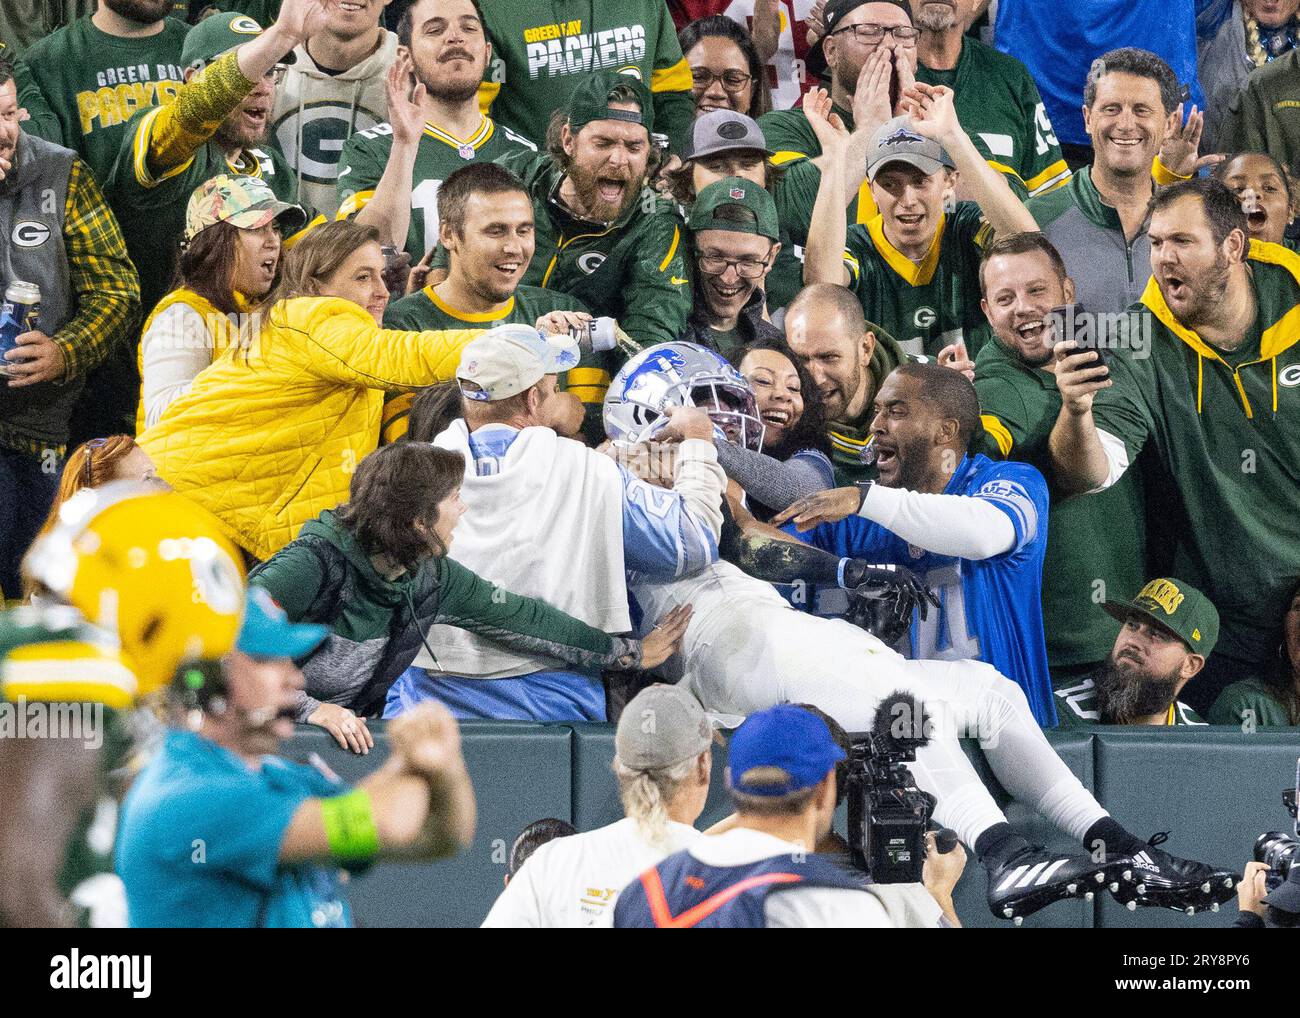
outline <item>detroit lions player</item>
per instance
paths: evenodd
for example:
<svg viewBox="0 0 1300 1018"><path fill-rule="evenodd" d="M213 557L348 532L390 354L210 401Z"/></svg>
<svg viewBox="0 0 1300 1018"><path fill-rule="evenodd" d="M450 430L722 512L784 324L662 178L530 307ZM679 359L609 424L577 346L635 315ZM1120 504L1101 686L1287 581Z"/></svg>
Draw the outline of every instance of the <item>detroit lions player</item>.
<svg viewBox="0 0 1300 1018"><path fill-rule="evenodd" d="M973 660L909 661L876 638L845 621L820 618L793 610L769 585L720 560L691 575L667 581L630 571L629 589L644 618L652 619L683 603L695 609L682 643L682 680L708 710L744 715L784 702L807 702L822 708L849 731L869 730L878 702L899 688L918 696L937 723L930 743L919 751L913 770L920 787L938 797L935 819L958 833L990 871L989 904L995 915L1017 919L1058 900L1089 895L1104 883L1123 901L1193 911L1231 898L1234 875L1151 848L1109 816L1054 752L1032 716L1023 690L988 664ZM607 435L622 448L653 439L674 406L702 405L723 429L750 428L744 398L718 399L722 374L711 352L684 342L652 347L628 362L608 389L604 411ZM1086 855L1064 855L1033 846L1014 832L958 745L958 735L977 736L995 775L1008 791L1094 851L1101 842L1109 854L1101 863ZM1144 852L1154 862L1132 883L1137 852Z"/></svg>

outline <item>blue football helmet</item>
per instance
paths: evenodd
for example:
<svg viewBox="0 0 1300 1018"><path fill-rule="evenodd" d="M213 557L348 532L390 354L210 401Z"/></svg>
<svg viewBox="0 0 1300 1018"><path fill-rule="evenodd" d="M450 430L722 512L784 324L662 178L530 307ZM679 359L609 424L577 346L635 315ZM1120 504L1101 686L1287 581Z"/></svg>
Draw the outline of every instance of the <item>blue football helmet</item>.
<svg viewBox="0 0 1300 1018"><path fill-rule="evenodd" d="M667 422L670 407L693 406L704 409L724 437L754 451L761 451L764 427L758 412L754 392L745 378L718 353L690 342L669 342L650 347L629 360L611 381L604 401L603 417L606 434L612 441L632 445L651 440Z"/></svg>

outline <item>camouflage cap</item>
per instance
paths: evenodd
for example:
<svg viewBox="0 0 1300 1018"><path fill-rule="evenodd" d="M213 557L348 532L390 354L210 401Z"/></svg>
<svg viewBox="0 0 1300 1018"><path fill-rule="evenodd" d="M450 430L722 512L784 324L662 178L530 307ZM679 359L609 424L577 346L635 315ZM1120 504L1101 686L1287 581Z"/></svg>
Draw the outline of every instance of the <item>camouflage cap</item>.
<svg viewBox="0 0 1300 1018"><path fill-rule="evenodd" d="M298 206L278 200L267 183L261 177L219 175L206 181L193 192L187 206L183 239L187 243L203 230L218 223L225 222L242 229L258 229L274 221L283 220L286 233L295 233L306 224L307 214Z"/></svg>

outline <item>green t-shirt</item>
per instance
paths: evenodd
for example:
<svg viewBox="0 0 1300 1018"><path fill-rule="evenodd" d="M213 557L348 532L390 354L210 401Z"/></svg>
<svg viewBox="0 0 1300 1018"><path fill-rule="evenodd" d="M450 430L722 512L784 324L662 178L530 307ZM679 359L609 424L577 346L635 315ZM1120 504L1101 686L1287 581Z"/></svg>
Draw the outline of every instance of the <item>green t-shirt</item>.
<svg viewBox="0 0 1300 1018"><path fill-rule="evenodd" d="M500 87L490 109L495 119L542 146L552 111L564 108L577 82L592 71L609 70L632 74L647 85L654 99L654 131L668 135L679 152L694 116L691 72L678 43L675 26L664 0L619 0L598 4L583 0L554 0L544 5L512 0L481 5L493 52L489 87Z"/></svg>
<svg viewBox="0 0 1300 1018"><path fill-rule="evenodd" d="M1059 727L1066 728L1084 727L1102 724L1096 704L1096 691L1092 677L1080 679L1076 677L1052 686L1056 702ZM1170 706L1165 724L1177 726L1206 725L1205 721L1187 705L1180 701L1176 701Z"/></svg>
<svg viewBox="0 0 1300 1018"><path fill-rule="evenodd" d="M1030 463L1048 479L1051 498L1046 556L1043 571L1043 616L1049 664L1054 669L1099 662L1110 654L1119 626L1099 604L1108 597L1128 597L1141 588L1146 578L1145 500L1139 466L1135 465L1113 486L1100 494L1062 497L1053 485L1053 471L1048 441L1062 404L1052 373L1024 365L996 339L988 341L977 356L975 384L988 445L982 450L991 456Z"/></svg>
<svg viewBox="0 0 1300 1018"><path fill-rule="evenodd" d="M1252 728L1275 727L1294 727L1287 713L1287 709L1270 686L1260 679L1252 677L1229 685L1222 691L1209 711L1208 719L1211 724L1239 726Z"/></svg>
<svg viewBox="0 0 1300 1018"><path fill-rule="evenodd" d="M1153 280L1128 317L1129 347L1113 350L1110 386L1096 394L1093 410L1097 427L1122 441L1131 463L1146 446L1154 449L1166 476L1159 499L1174 524L1173 573L1206 593L1221 614L1221 633L1215 652L1255 672L1266 667L1280 638L1282 614L1300 577L1300 344L1296 307L1300 302L1300 257L1280 246L1253 242L1248 264L1258 304L1256 324L1236 351L1223 356L1175 320Z"/></svg>
<svg viewBox="0 0 1300 1018"><path fill-rule="evenodd" d="M140 112L129 122L108 186L108 200L122 226L128 252L140 276L142 313L146 315L168 290L174 276L179 242L183 234L187 204L193 191L218 174L246 174L263 177L279 200L295 204L296 178L279 150L269 146L244 150L240 164L231 164L214 139L202 145L186 163L157 177L148 170L144 154L155 111ZM307 214L310 220L315 213L308 207Z"/></svg>
<svg viewBox="0 0 1300 1018"><path fill-rule="evenodd" d="M929 251L920 264L912 262L887 241L879 215L867 224L848 227L845 260L851 274L850 287L860 299L867 319L878 323L895 337L905 352L935 357L944 346L964 340L969 354L975 356L980 326L984 320L980 305L979 266L981 253L977 238L986 224L978 204L961 201L952 215L943 216Z"/></svg>
<svg viewBox="0 0 1300 1018"><path fill-rule="evenodd" d="M1035 83L1022 61L966 36L955 69L940 71L918 65L916 76L918 82L952 88L957 118L983 158L1006 176L1020 199L1049 191L1065 182L1070 175Z"/></svg>
<svg viewBox="0 0 1300 1018"><path fill-rule="evenodd" d="M34 44L15 67L20 103L31 115L23 130L76 151L93 172L101 185L105 183L117 158L128 121L138 112L171 102L183 83L181 52L188 25L170 18L164 21L161 33L143 38L123 38L103 33L87 16L57 30Z"/></svg>
<svg viewBox="0 0 1300 1018"><path fill-rule="evenodd" d="M410 222L405 247L413 262L418 261L438 243L437 195L442 183L451 173L473 162L497 162L512 152L536 153L537 147L526 138L484 116L479 128L471 138L462 140L427 124L418 148L412 175ZM392 146L392 127L384 123L353 135L344 145L336 187L342 219L351 217L371 198L384 172Z"/></svg>

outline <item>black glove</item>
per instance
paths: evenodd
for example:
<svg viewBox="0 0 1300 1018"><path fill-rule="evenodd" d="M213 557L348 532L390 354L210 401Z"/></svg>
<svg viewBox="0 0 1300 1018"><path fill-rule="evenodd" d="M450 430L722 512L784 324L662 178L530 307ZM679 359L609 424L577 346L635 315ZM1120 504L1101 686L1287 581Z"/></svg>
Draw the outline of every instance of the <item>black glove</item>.
<svg viewBox="0 0 1300 1018"><path fill-rule="evenodd" d="M891 564L874 564L852 559L845 567L844 580L852 598L847 620L864 629L891 646L899 641L909 628L914 610L919 610L921 620L927 619L929 606L939 607L939 602L915 573L905 567Z"/></svg>

